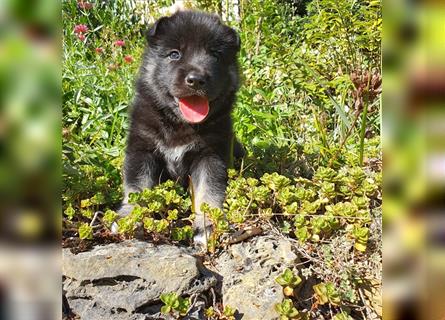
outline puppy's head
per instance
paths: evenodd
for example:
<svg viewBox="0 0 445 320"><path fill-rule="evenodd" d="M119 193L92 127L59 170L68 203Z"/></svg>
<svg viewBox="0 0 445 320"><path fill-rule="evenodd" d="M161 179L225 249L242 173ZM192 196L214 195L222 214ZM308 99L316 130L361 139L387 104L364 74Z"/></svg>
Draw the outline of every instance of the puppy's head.
<svg viewBox="0 0 445 320"><path fill-rule="evenodd" d="M163 17L156 22L147 33L148 46L143 64L143 78L161 106L168 108L179 118L190 123L201 123L211 114L216 112L215 108L220 108L225 104L219 103L229 94L234 94L238 86L237 52L240 48L240 42L238 34L231 28L221 23L220 19L216 16L199 12L187 11L180 11L170 17Z"/></svg>

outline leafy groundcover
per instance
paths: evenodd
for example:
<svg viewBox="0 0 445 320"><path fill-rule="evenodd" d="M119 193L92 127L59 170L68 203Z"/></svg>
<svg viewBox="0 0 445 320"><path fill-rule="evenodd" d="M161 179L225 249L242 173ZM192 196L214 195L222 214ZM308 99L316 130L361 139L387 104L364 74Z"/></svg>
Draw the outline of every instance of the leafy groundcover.
<svg viewBox="0 0 445 320"><path fill-rule="evenodd" d="M209 260L226 246L237 231L260 227L264 231L291 239L303 258L299 273L288 269L276 280L283 288L286 299L275 307L278 315L283 319L313 318L322 315L326 319L381 319L381 172L380 117L381 71L380 66L381 10L380 1L327 0L285 1L263 0L239 1L236 7L229 1L203 1L185 1L186 6L219 13L240 33L242 46L239 58L243 81L233 115L237 137L245 147L247 155L229 170L229 183L224 210L202 207L215 226L205 259ZM193 213L189 193L172 181L130 196L135 208L128 217L118 220L115 211L122 197L121 174L129 107L133 94L133 84L144 45L144 33L150 23L167 12L173 1L153 1L123 0L94 2L63 0L63 161L64 165L63 216L63 245L77 251L86 250L95 244L117 241L136 236L137 225L143 225L143 239L158 243L173 243L191 246ZM160 298L165 304L163 311L181 316L188 307L186 298L176 297L173 293ZM302 279L316 279L311 301L300 301L295 293ZM227 306L225 310L207 309L208 319L231 319L237 306ZM119 235L112 235L109 228L114 221L119 225Z"/></svg>

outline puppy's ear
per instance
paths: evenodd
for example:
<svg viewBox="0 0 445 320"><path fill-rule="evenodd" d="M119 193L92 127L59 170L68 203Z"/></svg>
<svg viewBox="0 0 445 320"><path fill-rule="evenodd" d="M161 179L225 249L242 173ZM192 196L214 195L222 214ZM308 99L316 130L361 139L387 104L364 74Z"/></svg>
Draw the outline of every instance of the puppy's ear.
<svg viewBox="0 0 445 320"><path fill-rule="evenodd" d="M164 26L167 22L169 18L170 17L161 17L161 18L154 22L154 23L149 29L146 34L146 37L149 42L161 34L162 34L163 24Z"/></svg>
<svg viewBox="0 0 445 320"><path fill-rule="evenodd" d="M230 27L227 27L230 29L229 33L230 37L230 41L236 49L237 53L240 50L241 46L241 40L237 31L234 29Z"/></svg>
<svg viewBox="0 0 445 320"><path fill-rule="evenodd" d="M213 19L219 23L223 23L222 22L221 16L217 13L209 13L209 16Z"/></svg>

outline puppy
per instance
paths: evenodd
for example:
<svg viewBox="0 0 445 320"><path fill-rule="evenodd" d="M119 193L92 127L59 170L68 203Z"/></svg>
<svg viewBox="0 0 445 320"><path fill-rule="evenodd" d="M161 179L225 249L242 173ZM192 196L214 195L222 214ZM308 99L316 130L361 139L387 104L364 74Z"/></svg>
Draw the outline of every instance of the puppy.
<svg viewBox="0 0 445 320"><path fill-rule="evenodd" d="M206 246L212 223L205 219L200 209L202 203L207 203L211 206L222 208L227 182L227 169L232 150L231 145L234 140L237 156L242 156L242 147L235 141L232 127L231 113L239 83L237 56L240 46L239 36L233 29L223 24L217 16L196 11L180 11L169 17L163 17L156 21L147 34L147 44L136 85L136 94L130 116L131 120L124 164L124 188L125 196L120 213L124 215L132 211L128 201L128 195L153 186L168 179L172 179L187 185L189 176L193 184L196 218L194 223L195 235L194 240L196 244Z"/></svg>

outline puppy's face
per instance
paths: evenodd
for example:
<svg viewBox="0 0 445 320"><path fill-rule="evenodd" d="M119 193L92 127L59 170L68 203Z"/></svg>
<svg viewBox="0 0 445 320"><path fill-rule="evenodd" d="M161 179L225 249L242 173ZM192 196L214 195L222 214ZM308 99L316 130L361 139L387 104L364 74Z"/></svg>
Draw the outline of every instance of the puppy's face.
<svg viewBox="0 0 445 320"><path fill-rule="evenodd" d="M235 92L238 86L237 53L240 47L240 42L237 33L229 27L222 24L216 16L195 12L186 11L177 13L170 17L163 17L154 24L147 34L148 42L148 49L143 66L146 80L164 106L168 106L178 117L190 123L197 123L202 122L221 104L213 103L219 99L223 99L226 94Z"/></svg>

